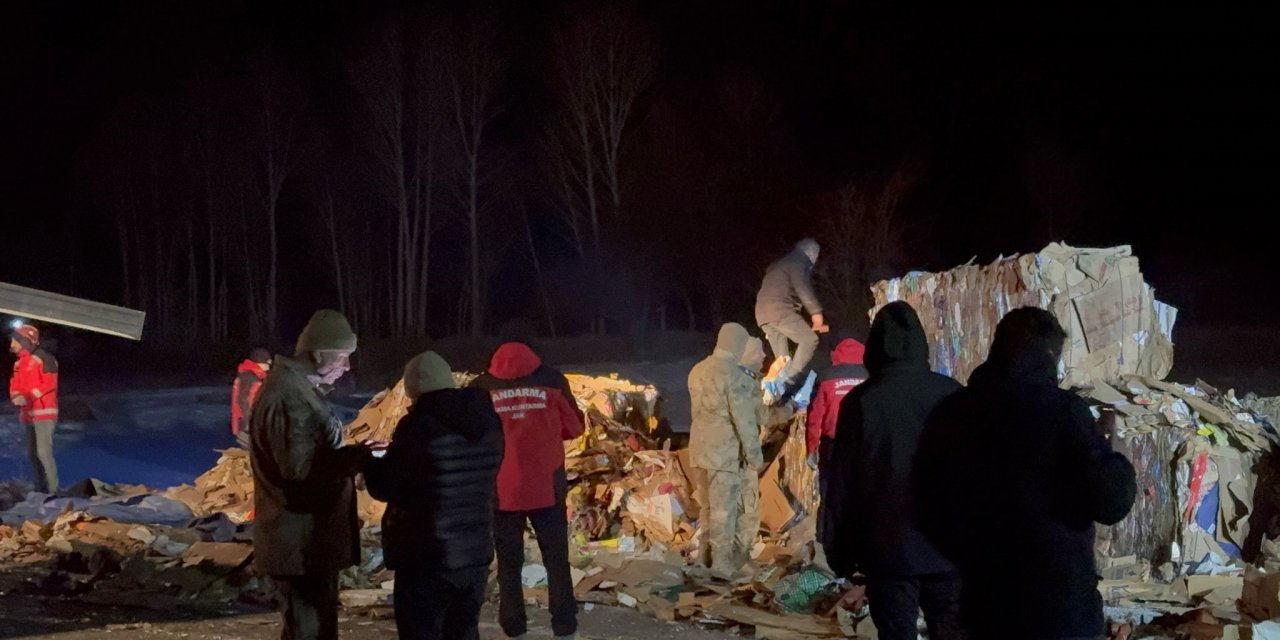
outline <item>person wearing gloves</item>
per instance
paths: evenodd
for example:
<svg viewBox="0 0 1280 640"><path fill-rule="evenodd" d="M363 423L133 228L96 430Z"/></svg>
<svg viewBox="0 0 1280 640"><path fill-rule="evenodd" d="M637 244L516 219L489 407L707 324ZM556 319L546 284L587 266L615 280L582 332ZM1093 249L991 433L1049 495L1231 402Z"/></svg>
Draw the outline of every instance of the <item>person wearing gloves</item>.
<svg viewBox="0 0 1280 640"><path fill-rule="evenodd" d="M565 507L567 488L563 442L580 436L585 430L580 415L562 390L563 376L542 365L541 359L523 342L504 343L493 355L489 369L472 384L488 393L494 410L501 420L505 441L504 455L497 477L497 503L493 541L497 555L500 598L499 623L507 637L523 638L527 631L527 616L524 606L522 578L525 524L531 522L547 573L553 632L557 638L573 638L577 630L577 608L568 556L568 524Z"/></svg>
<svg viewBox="0 0 1280 640"><path fill-rule="evenodd" d="M997 326L988 360L971 374L968 387L943 402L928 426L919 452L918 511L922 531L958 566L963 583L961 617L971 640L1026 638L1064 640L1105 639L1107 630L1094 555L1095 523L1112 525L1126 517L1137 494L1134 468L1124 455L1113 450L1083 398L1060 387L1057 373L1066 335L1054 314L1036 307L1012 310ZM1007 586L1030 574L1037 578L1011 591ZM991 540L1000 540L1000 553L989 553Z"/></svg>
<svg viewBox="0 0 1280 640"><path fill-rule="evenodd" d="M706 492L710 509L704 519L710 547L711 568L727 575L733 575L746 563L760 525L758 472L763 466L759 424L763 404L758 385L740 365L746 352L749 336L745 328L736 323L727 323L720 328L715 349L711 355L694 366L688 377L692 414L689 451L691 465L706 472Z"/></svg>
<svg viewBox="0 0 1280 640"><path fill-rule="evenodd" d="M753 391L758 401L757 412L757 422L761 429L768 429L787 425L798 409L807 408L807 398L793 398L784 404L770 406L765 403L763 390L760 383L763 373L764 361L766 356L762 340L755 337L749 337L739 367L753 380Z"/></svg>
<svg viewBox="0 0 1280 640"><path fill-rule="evenodd" d="M33 325L23 324L16 328L11 335L10 351L17 356L10 384L11 403L19 409L19 420L25 426L29 456L36 490L48 494L57 493L59 484L57 468L53 453L53 436L59 416L58 398L59 368L57 359L40 345L40 332Z"/></svg>
<svg viewBox="0 0 1280 640"><path fill-rule="evenodd" d="M872 619L882 640L915 640L921 608L932 640L954 640L962 637L959 620L960 580L955 568L916 528L913 507L913 481L917 464L914 457L928 418L942 400L961 388L958 382L929 370L929 346L915 310L903 301L886 305L873 320L865 355L869 378L850 392L841 402L834 442L827 497L828 526L822 541L829 565L838 577L849 577L859 571L866 576ZM961 485L964 475L950 480Z"/></svg>
<svg viewBox="0 0 1280 640"><path fill-rule="evenodd" d="M414 357L405 367L403 380L406 397L412 403L408 413L399 422L384 457L371 460L363 472L370 495L388 503L382 522L382 539L387 567L395 571L394 602L398 633L401 640L472 640L478 637L478 624L493 552L494 483L503 457L503 428L487 393L477 388L457 389L448 363L433 351Z"/></svg>
<svg viewBox="0 0 1280 640"><path fill-rule="evenodd" d="M356 509L354 477L370 458L374 444L343 445L343 426L333 415L319 388L333 384L350 369L349 359L357 345L357 338L344 316L333 310L316 311L298 338L294 357L279 355L258 394L250 418L250 458L255 488L254 559L258 574L271 577L277 589L282 618L282 638L294 640L332 640L337 638L338 572L359 562L359 526Z"/></svg>

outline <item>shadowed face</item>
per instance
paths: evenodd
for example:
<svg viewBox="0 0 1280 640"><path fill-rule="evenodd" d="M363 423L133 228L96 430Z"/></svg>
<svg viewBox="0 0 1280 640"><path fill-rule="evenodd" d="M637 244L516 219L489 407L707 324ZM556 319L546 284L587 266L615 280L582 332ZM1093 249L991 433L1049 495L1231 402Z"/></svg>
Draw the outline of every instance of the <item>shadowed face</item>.
<svg viewBox="0 0 1280 640"><path fill-rule="evenodd" d="M350 357L353 352L348 350L328 350L315 352L316 368L316 373L322 383L328 385L333 385L350 370Z"/></svg>

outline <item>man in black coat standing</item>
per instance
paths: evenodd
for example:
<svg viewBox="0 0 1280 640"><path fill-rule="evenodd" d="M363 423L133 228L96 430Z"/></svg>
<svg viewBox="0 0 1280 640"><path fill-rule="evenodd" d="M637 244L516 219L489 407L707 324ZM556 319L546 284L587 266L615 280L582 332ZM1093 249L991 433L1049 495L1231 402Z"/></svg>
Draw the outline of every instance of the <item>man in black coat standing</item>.
<svg viewBox="0 0 1280 640"><path fill-rule="evenodd" d="M383 520L383 545L387 566L396 572L394 595L397 626L400 640L473 640L478 637L478 621L493 552L494 484L503 455L503 429L487 394L478 389L456 389L449 365L435 352L426 352L409 361L404 376L406 395L413 400L411 409L398 425L384 458L371 460L364 472L370 495L389 504Z"/></svg>
<svg viewBox="0 0 1280 640"><path fill-rule="evenodd" d="M918 457L918 511L923 530L960 569L965 586L961 618L972 640L1027 638L1063 640L1093 640L1107 637L1094 557L1095 523L1114 524L1128 514L1136 492L1134 469L1124 456L1112 450L1084 400L1058 386L1057 367L1066 335L1053 314L1037 308L1022 308L1009 313L998 325L988 360L970 376L969 387L944 401L929 424Z"/></svg>
<svg viewBox="0 0 1280 640"><path fill-rule="evenodd" d="M905 303L896 301L881 310L873 322L864 360L870 377L841 400L828 491L829 530L824 543L830 566L838 575L848 576L859 570L867 576L871 615L882 640L916 640L918 615L923 608L931 640L953 640L962 637L959 625L960 582L954 566L916 529L913 516L912 483L915 452L929 415L944 398L960 389L958 382L930 371L928 344L915 310Z"/></svg>

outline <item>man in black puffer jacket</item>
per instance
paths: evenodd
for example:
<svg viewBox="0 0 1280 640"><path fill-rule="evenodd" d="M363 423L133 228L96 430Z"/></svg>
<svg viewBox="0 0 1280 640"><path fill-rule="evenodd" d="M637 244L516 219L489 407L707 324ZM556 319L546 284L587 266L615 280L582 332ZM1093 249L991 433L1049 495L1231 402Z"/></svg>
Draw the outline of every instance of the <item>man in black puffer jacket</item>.
<svg viewBox="0 0 1280 640"><path fill-rule="evenodd" d="M1058 388L1057 367L1066 335L1052 313L1036 308L1021 308L1010 313L998 324L988 360L971 375L968 387L944 401L928 424L917 458L917 506L922 530L959 567L964 585L961 616L972 640L1017 638L1091 640L1107 637L1094 559L1095 523L1114 524L1126 516L1135 498L1135 472L1126 457L1112 450L1085 402L1075 394Z"/></svg>
<svg viewBox="0 0 1280 640"><path fill-rule="evenodd" d="M449 639L472 640L478 637L478 621L493 552L494 485L503 454L503 427L486 393L477 389L456 389L448 363L432 351L415 357L405 368L405 394L414 401L409 413L400 421L384 458L372 460L364 471L370 495L389 504L383 520L383 544L387 567L396 571L394 594L397 626L401 640Z"/></svg>

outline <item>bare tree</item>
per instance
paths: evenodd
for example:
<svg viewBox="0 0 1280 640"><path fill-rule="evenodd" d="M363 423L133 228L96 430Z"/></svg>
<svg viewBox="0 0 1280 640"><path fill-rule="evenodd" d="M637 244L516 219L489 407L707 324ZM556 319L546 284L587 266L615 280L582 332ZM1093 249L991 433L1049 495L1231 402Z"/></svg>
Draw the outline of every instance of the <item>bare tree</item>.
<svg viewBox="0 0 1280 640"><path fill-rule="evenodd" d="M507 64L505 57L499 49L495 32L496 26L492 18L468 22L452 29L445 68L451 90L454 120L461 150L462 177L461 198L466 213L469 235L469 277L468 334L476 337L482 333L484 314L480 240L482 203L480 189L483 178L481 157L490 124L500 111L498 99Z"/></svg>
<svg viewBox="0 0 1280 640"><path fill-rule="evenodd" d="M391 329L395 335L418 334L425 332L429 253L433 224L433 201L437 169L436 160L444 116L438 94L438 56L431 46L439 37L429 25L390 22L378 27L370 45L349 67L350 74L364 107L368 147L374 161L372 175L375 185L395 211L395 259L391 266L393 297Z"/></svg>
<svg viewBox="0 0 1280 640"><path fill-rule="evenodd" d="M607 0L592 5L569 23L559 40L555 54L556 74L560 103L546 135L545 150L553 159L550 163L562 188L563 209L575 230L578 216L585 216L591 231L592 251L598 261L601 244L601 206L598 191L602 191L613 215L620 215L622 207L622 165L625 134L637 99L649 84L659 58L656 40L645 27L633 3L622 0Z"/></svg>
<svg viewBox="0 0 1280 640"><path fill-rule="evenodd" d="M866 313L871 301L869 287L902 266L906 256L907 243L906 230L898 210L899 203L913 188L922 172L919 162L903 161L886 179L870 177L850 182L835 193L820 216L829 241L824 243L820 271L819 285L841 320L862 328L866 327Z"/></svg>
<svg viewBox="0 0 1280 640"><path fill-rule="evenodd" d="M278 202L290 167L290 153L294 140L296 121L303 108L304 94L282 62L275 57L263 56L254 61L253 94L247 104L246 116L248 135L255 158L253 179L257 209L261 213L267 236L267 261L262 292L262 302L253 336L259 338L274 336L278 328L279 246ZM246 252L253 245L246 243Z"/></svg>

